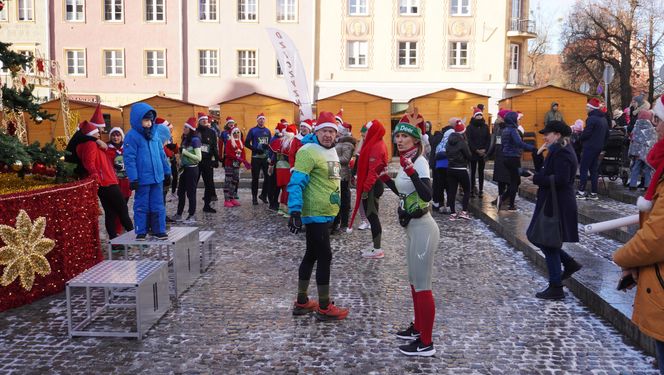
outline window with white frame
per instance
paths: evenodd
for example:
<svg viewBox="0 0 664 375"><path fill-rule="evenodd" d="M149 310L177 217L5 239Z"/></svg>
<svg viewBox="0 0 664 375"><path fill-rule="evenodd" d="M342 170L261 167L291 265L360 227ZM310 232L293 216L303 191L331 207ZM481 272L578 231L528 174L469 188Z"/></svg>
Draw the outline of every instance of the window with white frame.
<svg viewBox="0 0 664 375"><path fill-rule="evenodd" d="M18 21L34 21L34 0L18 0Z"/></svg>
<svg viewBox="0 0 664 375"><path fill-rule="evenodd" d="M347 52L348 56L348 67L367 67L367 61L368 41L348 41L348 48Z"/></svg>
<svg viewBox="0 0 664 375"><path fill-rule="evenodd" d="M145 20L149 22L160 22L165 20L165 0L145 0Z"/></svg>
<svg viewBox="0 0 664 375"><path fill-rule="evenodd" d="M34 73L34 69L33 69L35 62L34 63L35 51L33 50L24 50L18 49L17 52L29 58L32 58L32 61L24 66L24 71L25 69L26 74L32 74Z"/></svg>
<svg viewBox="0 0 664 375"><path fill-rule="evenodd" d="M120 49L115 49L113 50L104 50L104 71L106 76L124 76L124 51Z"/></svg>
<svg viewBox="0 0 664 375"><path fill-rule="evenodd" d="M104 21L113 22L118 22L123 20L123 0L104 0Z"/></svg>
<svg viewBox="0 0 664 375"><path fill-rule="evenodd" d="M257 52L254 50L238 50L238 76L257 76Z"/></svg>
<svg viewBox="0 0 664 375"><path fill-rule="evenodd" d="M217 0L199 0L199 21L217 21Z"/></svg>
<svg viewBox="0 0 664 375"><path fill-rule="evenodd" d="M279 60L277 58L276 65L276 75L279 76L283 76L283 71L280 64Z"/></svg>
<svg viewBox="0 0 664 375"><path fill-rule="evenodd" d="M454 16L471 16L470 0L451 0L450 5L451 3L451 15Z"/></svg>
<svg viewBox="0 0 664 375"><path fill-rule="evenodd" d="M6 3L1 11L0 9L0 21L8 21L7 5Z"/></svg>
<svg viewBox="0 0 664 375"><path fill-rule="evenodd" d="M84 0L65 0L65 17L67 21L74 22L79 22L84 21L84 9L85 7Z"/></svg>
<svg viewBox="0 0 664 375"><path fill-rule="evenodd" d="M72 49L70 50L66 50L67 70L67 75L85 75L85 49Z"/></svg>
<svg viewBox="0 0 664 375"><path fill-rule="evenodd" d="M282 22L295 22L297 19L297 0L277 0L277 21Z"/></svg>
<svg viewBox="0 0 664 375"><path fill-rule="evenodd" d="M145 72L147 76L166 76L166 69L165 50L145 50Z"/></svg>
<svg viewBox="0 0 664 375"><path fill-rule="evenodd" d="M452 67L468 67L468 42L450 42L450 54L449 65Z"/></svg>
<svg viewBox="0 0 664 375"><path fill-rule="evenodd" d="M238 21L257 21L257 13L258 9L257 0L238 0Z"/></svg>
<svg viewBox="0 0 664 375"><path fill-rule="evenodd" d="M368 8L367 1L369 0L348 0L349 15L352 16L359 16L368 15Z"/></svg>
<svg viewBox="0 0 664 375"><path fill-rule="evenodd" d="M400 67L417 67L417 42L399 42L399 56L398 63Z"/></svg>
<svg viewBox="0 0 664 375"><path fill-rule="evenodd" d="M400 15L417 15L419 12L419 0L399 0L400 4L399 9Z"/></svg>
<svg viewBox="0 0 664 375"><path fill-rule="evenodd" d="M199 74L203 76L214 76L218 75L218 50L199 50Z"/></svg>

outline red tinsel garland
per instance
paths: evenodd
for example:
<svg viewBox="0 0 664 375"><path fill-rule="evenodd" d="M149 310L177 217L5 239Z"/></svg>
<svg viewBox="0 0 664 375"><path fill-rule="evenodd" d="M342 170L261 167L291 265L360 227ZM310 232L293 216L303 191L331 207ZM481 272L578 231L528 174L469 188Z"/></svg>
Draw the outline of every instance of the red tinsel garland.
<svg viewBox="0 0 664 375"><path fill-rule="evenodd" d="M99 208L97 198L97 184L92 178L44 189L10 194L0 195L0 223L14 227L16 218L20 209L24 209L32 220L42 216L46 218L46 226L44 237L56 240L56 247L45 255L50 264L52 272L44 277L37 275L32 289L26 292L17 280L5 287L0 286L0 311L20 306L50 295L63 291L67 281L103 260L99 235ZM5 267L0 266L0 275ZM5 245L0 239L0 247Z"/></svg>

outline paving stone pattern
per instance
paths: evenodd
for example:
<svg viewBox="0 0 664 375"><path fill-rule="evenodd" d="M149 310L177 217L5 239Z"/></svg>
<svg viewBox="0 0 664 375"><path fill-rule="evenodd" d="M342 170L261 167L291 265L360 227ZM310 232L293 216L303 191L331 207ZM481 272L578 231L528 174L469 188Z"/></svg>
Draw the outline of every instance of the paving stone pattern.
<svg viewBox="0 0 664 375"><path fill-rule="evenodd" d="M240 190L243 206L211 215L198 214L201 226L221 233L217 241L218 259L142 339L67 338L65 296L61 294L0 314L0 374L231 374L287 373L390 374L419 373L474 374L656 374L651 358L624 341L619 333L587 309L570 292L564 302L541 302L532 296L545 284L544 277L521 255L478 220L450 222L446 216L436 215L442 239L435 258L434 287L437 309L434 336L437 354L430 358L407 358L396 350L403 341L396 339L393 332L406 326L413 316L404 255L404 232L395 219L396 199L389 191L381 201L386 257L381 260L363 260L358 251L370 245L370 233L361 231L333 236L334 255L331 292L338 305L351 307L347 321L321 324L312 316L294 318L290 312L296 289L297 269L303 253L304 236L288 234L285 219L267 211L265 205L251 207L248 190ZM315 286L309 292L315 297ZM109 318L107 323L121 321Z"/></svg>

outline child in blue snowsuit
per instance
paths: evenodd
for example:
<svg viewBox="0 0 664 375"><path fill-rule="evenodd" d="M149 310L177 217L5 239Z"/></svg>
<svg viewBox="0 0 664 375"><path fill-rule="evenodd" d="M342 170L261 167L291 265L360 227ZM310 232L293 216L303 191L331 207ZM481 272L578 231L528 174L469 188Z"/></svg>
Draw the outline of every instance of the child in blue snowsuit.
<svg viewBox="0 0 664 375"><path fill-rule="evenodd" d="M166 216L163 198L163 183L170 184L171 176L171 168L164 151L162 140L154 121L157 115L155 110L146 103L138 103L131 106L130 119L131 129L126 135L124 147L124 159L126 172L130 182L131 189L135 190L134 207L134 216L136 240L145 240L149 226L157 239L167 239L166 228Z"/></svg>

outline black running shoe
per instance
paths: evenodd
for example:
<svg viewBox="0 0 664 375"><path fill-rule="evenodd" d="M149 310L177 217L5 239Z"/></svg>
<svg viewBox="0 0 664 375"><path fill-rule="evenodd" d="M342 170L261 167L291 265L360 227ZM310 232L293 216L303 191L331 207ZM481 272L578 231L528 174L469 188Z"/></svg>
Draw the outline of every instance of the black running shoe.
<svg viewBox="0 0 664 375"><path fill-rule="evenodd" d="M397 332L396 334L397 338L408 340L412 340L416 339L420 337L420 332L415 329L413 322L411 322L409 327L405 330Z"/></svg>
<svg viewBox="0 0 664 375"><path fill-rule="evenodd" d="M265 204L268 204L269 203L266 196L261 195L260 194L258 198Z"/></svg>
<svg viewBox="0 0 664 375"><path fill-rule="evenodd" d="M203 212L210 213L216 213L217 211L213 208L210 206L204 206L203 211Z"/></svg>
<svg viewBox="0 0 664 375"><path fill-rule="evenodd" d="M136 240L139 241L145 241L147 236L146 234L137 234L136 236Z"/></svg>
<svg viewBox="0 0 664 375"><path fill-rule="evenodd" d="M435 349L433 343L429 345L424 345L419 338L406 345L399 346L399 351L404 354L410 356L420 356L429 357L435 355Z"/></svg>
<svg viewBox="0 0 664 375"><path fill-rule="evenodd" d="M166 233L157 233L159 234L155 234L154 237L159 240L167 240L168 238L168 234Z"/></svg>

